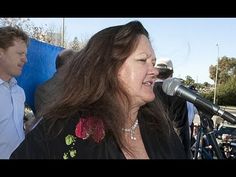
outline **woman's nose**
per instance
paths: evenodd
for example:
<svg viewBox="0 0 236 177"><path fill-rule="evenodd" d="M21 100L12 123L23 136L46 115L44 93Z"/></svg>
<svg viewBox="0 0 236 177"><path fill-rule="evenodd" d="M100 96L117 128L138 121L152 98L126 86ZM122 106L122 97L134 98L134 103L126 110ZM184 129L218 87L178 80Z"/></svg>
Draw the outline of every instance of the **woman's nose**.
<svg viewBox="0 0 236 177"><path fill-rule="evenodd" d="M158 69L154 67L153 66L149 73L150 74L156 77L159 73Z"/></svg>

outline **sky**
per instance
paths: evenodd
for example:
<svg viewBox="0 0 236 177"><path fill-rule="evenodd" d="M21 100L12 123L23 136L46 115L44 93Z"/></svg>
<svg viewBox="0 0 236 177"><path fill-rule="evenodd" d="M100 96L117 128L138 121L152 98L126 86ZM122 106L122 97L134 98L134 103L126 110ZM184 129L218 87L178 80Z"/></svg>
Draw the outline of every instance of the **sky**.
<svg viewBox="0 0 236 177"><path fill-rule="evenodd" d="M142 23L149 33L151 42L156 55L157 60L161 58L168 58L172 60L174 68L174 77L179 77L185 79L187 75L191 76L197 83L202 83L207 82L213 85L214 81L209 78L209 69L210 65L217 65L217 58L225 56L230 57L236 57L236 18L64 18L65 30L65 40L72 41L76 36L79 39L88 39L97 32L107 27L124 24L134 20L138 20ZM30 18L30 21L37 25L41 26L47 24L47 26L52 26L58 29L62 29L63 18Z"/></svg>

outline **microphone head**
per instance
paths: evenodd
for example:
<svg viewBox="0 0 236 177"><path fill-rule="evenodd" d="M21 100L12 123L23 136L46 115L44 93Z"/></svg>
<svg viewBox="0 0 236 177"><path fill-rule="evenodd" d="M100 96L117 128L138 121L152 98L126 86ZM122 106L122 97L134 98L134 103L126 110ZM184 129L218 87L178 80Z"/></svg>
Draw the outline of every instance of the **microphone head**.
<svg viewBox="0 0 236 177"><path fill-rule="evenodd" d="M162 90L168 95L173 96L177 93L175 93L177 89L180 85L182 85L180 80L176 78L167 78L169 79L165 79L162 86Z"/></svg>

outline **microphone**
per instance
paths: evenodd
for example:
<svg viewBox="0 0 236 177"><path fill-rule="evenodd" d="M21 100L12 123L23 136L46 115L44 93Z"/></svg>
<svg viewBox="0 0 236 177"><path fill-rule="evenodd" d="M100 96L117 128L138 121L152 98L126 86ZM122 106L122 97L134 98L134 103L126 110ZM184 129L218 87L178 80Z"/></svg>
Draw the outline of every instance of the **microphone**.
<svg viewBox="0 0 236 177"><path fill-rule="evenodd" d="M175 95L180 97L192 103L198 107L206 110L221 117L227 121L233 124L236 124L236 117L230 113L221 109L219 106L214 104L208 100L195 93L191 90L182 85L182 84L179 79L175 78L169 78L165 80L164 81L162 87L163 91L168 95L173 96Z"/></svg>

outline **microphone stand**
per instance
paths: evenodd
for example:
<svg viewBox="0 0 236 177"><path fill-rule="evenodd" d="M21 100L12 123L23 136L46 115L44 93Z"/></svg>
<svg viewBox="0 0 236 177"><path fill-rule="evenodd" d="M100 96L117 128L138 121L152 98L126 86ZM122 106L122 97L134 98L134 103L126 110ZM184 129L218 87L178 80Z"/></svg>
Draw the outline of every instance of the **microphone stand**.
<svg viewBox="0 0 236 177"><path fill-rule="evenodd" d="M204 109L198 109L198 111L201 123L200 124L200 131L197 137L196 150L194 155L194 159L198 158L197 157L200 140L202 134L202 130L204 134L206 134L208 140L210 145L212 145L214 151L216 156L217 156L217 159L224 159L224 157L216 140L216 139L213 126L212 116L209 112L208 114Z"/></svg>

